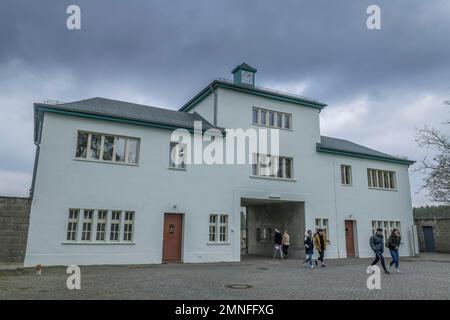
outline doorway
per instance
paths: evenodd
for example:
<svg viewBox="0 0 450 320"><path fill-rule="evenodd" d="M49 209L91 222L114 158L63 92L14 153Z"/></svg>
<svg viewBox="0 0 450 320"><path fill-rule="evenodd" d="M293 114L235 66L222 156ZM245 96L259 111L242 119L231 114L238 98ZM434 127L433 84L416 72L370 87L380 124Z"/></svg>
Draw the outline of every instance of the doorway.
<svg viewBox="0 0 450 320"><path fill-rule="evenodd" d="M425 251L428 252L434 252L435 250L434 236L433 227L429 226L423 226L422 228L423 230L425 246Z"/></svg>
<svg viewBox="0 0 450 320"><path fill-rule="evenodd" d="M355 243L354 228L354 224L355 222L351 220L346 220L345 223L345 229L346 247L347 257L355 257Z"/></svg>
<svg viewBox="0 0 450 320"><path fill-rule="evenodd" d="M179 214L166 213L164 219L163 244L163 256L162 258L163 262L182 262L182 237L183 215Z"/></svg>

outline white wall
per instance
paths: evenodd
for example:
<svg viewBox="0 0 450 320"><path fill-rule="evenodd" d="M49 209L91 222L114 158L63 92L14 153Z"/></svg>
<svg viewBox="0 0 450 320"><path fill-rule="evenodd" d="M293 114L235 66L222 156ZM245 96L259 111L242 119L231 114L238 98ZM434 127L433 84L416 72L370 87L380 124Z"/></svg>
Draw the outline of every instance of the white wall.
<svg viewBox="0 0 450 320"><path fill-rule="evenodd" d="M44 265L138 263L160 263L162 258L163 212L173 212L173 205L177 204L177 211L185 214L185 224L183 258L185 262L206 261L227 261L239 259L239 252L234 253L232 245L207 245L209 213L230 213L230 224L234 223L232 214L233 194L229 185L221 183L222 177L226 174L223 168L211 166L189 166L187 171L168 170L170 131L102 121L45 113L40 156L36 180L35 192L32 204L25 266L32 266L40 263ZM69 208L135 210L135 233L134 244L64 244L65 240ZM136 137L141 139L139 166L133 166L75 160L75 149L78 130L82 130Z"/></svg>

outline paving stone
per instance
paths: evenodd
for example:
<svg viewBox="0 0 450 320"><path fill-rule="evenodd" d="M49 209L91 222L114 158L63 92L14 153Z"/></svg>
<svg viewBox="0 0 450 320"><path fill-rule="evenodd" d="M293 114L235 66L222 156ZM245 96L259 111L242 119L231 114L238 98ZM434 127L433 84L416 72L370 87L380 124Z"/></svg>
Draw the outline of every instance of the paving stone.
<svg viewBox="0 0 450 320"><path fill-rule="evenodd" d="M239 263L189 264L174 264L131 266L81 266L81 290L67 290L66 285L67 275L63 267L44 268L42 276L37 276L32 268L22 270L0 271L0 299L197 299L201 300L216 299L248 299L252 300L269 299L426 299L450 299L450 261L428 261L409 259L401 262L402 274L381 275L381 290L369 290L366 286L367 275L366 270L371 260L365 259L328 260L326 268L309 269L303 267L302 261L297 260L274 261L263 258L248 258ZM247 284L253 286L249 289L232 289L225 286L232 284Z"/></svg>

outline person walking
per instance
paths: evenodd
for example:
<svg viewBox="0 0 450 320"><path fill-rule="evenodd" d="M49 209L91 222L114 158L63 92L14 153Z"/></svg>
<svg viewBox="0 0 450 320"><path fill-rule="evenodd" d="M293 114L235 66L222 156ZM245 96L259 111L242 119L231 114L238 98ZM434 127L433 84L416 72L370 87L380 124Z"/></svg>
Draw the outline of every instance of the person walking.
<svg viewBox="0 0 450 320"><path fill-rule="evenodd" d="M309 261L309 265L312 270L314 268L313 261L314 243L313 244L312 231L310 230L308 230L305 234L304 244L305 246L306 261L304 263L305 267L307 267Z"/></svg>
<svg viewBox="0 0 450 320"><path fill-rule="evenodd" d="M391 263L390 261L389 268L390 268L394 265L395 265L396 271L397 273L401 273L399 266L399 249L401 242L401 237L399 229L393 229L391 235L390 234L387 244L388 249L389 247L390 254L392 258Z"/></svg>
<svg viewBox="0 0 450 320"><path fill-rule="evenodd" d="M323 229L319 229L315 235L313 239L314 246L316 249L319 256L315 262L317 266L318 262L317 261L321 261L321 267L325 267L324 261L324 257L328 240L326 236L326 234L324 234Z"/></svg>
<svg viewBox="0 0 450 320"><path fill-rule="evenodd" d="M279 259L282 259L283 254L282 251L282 236L280 231L276 228L274 230L274 248L273 259L275 259L277 255L277 252L279 255Z"/></svg>
<svg viewBox="0 0 450 320"><path fill-rule="evenodd" d="M378 227L375 234L371 236L370 241L370 246L374 252L375 254L375 259L372 263L371 266L376 265L380 260L384 271L386 274L390 274L390 273L387 269L385 264L385 260L383 255L384 249L384 244L383 229L379 228Z"/></svg>
<svg viewBox="0 0 450 320"><path fill-rule="evenodd" d="M290 243L290 237L287 230L285 230L282 237L282 247L284 258L287 259L288 255L288 250Z"/></svg>

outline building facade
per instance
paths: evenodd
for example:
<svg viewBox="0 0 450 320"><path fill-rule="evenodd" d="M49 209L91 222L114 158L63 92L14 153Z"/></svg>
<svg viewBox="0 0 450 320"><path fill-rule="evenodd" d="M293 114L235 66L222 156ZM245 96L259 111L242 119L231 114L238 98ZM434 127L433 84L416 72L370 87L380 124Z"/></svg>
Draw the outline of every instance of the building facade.
<svg viewBox="0 0 450 320"><path fill-rule="evenodd" d="M381 227L388 233L393 228L400 228L405 242L401 249L401 255L412 255L415 251L413 244L413 221L408 168L412 161L382 153L345 140L320 136L320 112L326 105L314 100L255 86L255 69L243 63L233 70L233 81L215 80L176 111L99 98L90 99L69 103L35 104L35 141L37 148L32 191L32 202L25 265L145 264L175 261L188 262L240 261L243 254L271 255L273 247L273 229L288 230L291 235L291 255L303 255L303 235L306 229L324 228L330 241L326 255L330 258L361 257L373 256L368 242L374 228ZM255 163L233 164L190 164L172 161L171 154L186 158L188 147L173 142L173 131L180 128L194 135L198 132L195 123L201 123L201 134L224 138L226 143L234 138L227 129L279 129L279 156L269 158L279 164L276 171L268 173L259 158L268 159L263 153L252 153Z"/></svg>

